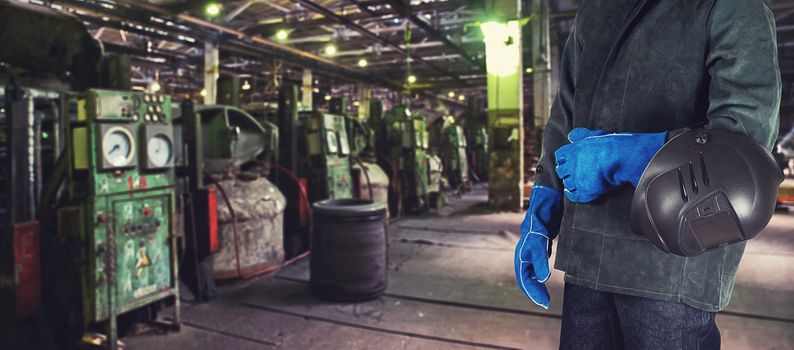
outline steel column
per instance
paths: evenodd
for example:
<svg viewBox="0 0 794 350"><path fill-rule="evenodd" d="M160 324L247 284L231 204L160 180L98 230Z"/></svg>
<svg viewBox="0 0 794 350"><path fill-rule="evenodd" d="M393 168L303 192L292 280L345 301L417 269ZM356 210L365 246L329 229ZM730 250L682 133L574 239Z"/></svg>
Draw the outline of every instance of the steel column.
<svg viewBox="0 0 794 350"><path fill-rule="evenodd" d="M217 91L217 80L219 76L219 47L217 43L205 42L204 61L204 90L205 94L204 99L204 104L208 105L212 105L216 103Z"/></svg>
<svg viewBox="0 0 794 350"><path fill-rule="evenodd" d="M489 205L496 210L520 210L523 202L524 165L523 148L524 139L523 122L523 83L521 25L517 19L504 22L488 22L481 25L486 45L486 55L488 98L488 115L489 189ZM502 18L519 18L521 13L521 0L488 0L486 6L499 12Z"/></svg>

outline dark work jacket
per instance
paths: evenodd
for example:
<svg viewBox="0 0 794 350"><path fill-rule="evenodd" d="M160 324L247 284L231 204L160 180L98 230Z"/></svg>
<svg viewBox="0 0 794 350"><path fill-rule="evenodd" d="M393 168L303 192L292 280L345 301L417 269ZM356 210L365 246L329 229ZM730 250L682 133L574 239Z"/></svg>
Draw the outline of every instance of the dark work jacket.
<svg viewBox="0 0 794 350"><path fill-rule="evenodd" d="M778 66L774 19L767 0L581 0L574 27L565 45L560 72L560 85L544 135L536 183L563 189L561 182L554 172L554 151L568 142L567 133L576 126L618 132L651 132L670 131L673 135L695 125L740 132L771 148L779 129L780 74ZM664 253L643 237L633 234L629 225L630 204L634 189L628 185L613 190L591 203L573 203L566 200L557 246L556 268L565 271L566 282L606 291L684 303L705 310L716 311L727 307L734 284L736 270L744 250L744 243L730 245L693 257L687 258Z"/></svg>

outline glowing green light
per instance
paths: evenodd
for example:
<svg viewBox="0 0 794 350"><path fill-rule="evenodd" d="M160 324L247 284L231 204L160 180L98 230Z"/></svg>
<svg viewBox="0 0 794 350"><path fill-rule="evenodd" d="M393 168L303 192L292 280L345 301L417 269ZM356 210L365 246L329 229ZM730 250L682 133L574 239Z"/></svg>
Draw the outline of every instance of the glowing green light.
<svg viewBox="0 0 794 350"><path fill-rule="evenodd" d="M359 60L357 64L358 64L359 67L363 68L368 66L368 62L367 60L362 58L362 59Z"/></svg>
<svg viewBox="0 0 794 350"><path fill-rule="evenodd" d="M324 50L325 54L329 56L332 56L336 54L338 50L335 44L330 44L326 46Z"/></svg>
<svg viewBox="0 0 794 350"><path fill-rule="evenodd" d="M41 135L42 139L48 139L49 137L49 136L48 132L42 132Z"/></svg>
<svg viewBox="0 0 794 350"><path fill-rule="evenodd" d="M221 12L221 5L216 3L209 3L205 8L205 12L208 16L213 17L218 16Z"/></svg>
<svg viewBox="0 0 794 350"><path fill-rule="evenodd" d="M278 30L275 36L277 40L281 41L285 41L289 37L289 33L286 30L282 29L280 30Z"/></svg>
<svg viewBox="0 0 794 350"><path fill-rule="evenodd" d="M520 23L517 21L510 21L506 23L491 21L480 25L486 47L486 65L488 74L500 77L504 77L512 75L520 70L520 47L515 43L520 40L521 36Z"/></svg>
<svg viewBox="0 0 794 350"><path fill-rule="evenodd" d="M414 75L410 75L407 77L407 81L409 84L413 84L416 83L417 79L418 78Z"/></svg>

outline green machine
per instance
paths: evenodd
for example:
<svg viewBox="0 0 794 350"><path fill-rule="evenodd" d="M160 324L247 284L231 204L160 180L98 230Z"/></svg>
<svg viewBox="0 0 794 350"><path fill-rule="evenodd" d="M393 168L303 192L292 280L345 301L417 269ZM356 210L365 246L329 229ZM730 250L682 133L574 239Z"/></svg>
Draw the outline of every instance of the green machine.
<svg viewBox="0 0 794 350"><path fill-rule="evenodd" d="M478 128L473 130L471 134L473 139L470 145L470 153L472 156L471 164L474 169L473 173L476 174L480 181L486 181L488 178L488 136L486 128Z"/></svg>
<svg viewBox="0 0 794 350"><path fill-rule="evenodd" d="M304 130L306 151L299 153L308 155L308 160L302 166L305 177L309 179L309 195L312 202L330 198L352 198L352 184L350 162L351 148L349 144L346 125L346 120L344 116L319 112L302 112L300 116Z"/></svg>
<svg viewBox="0 0 794 350"><path fill-rule="evenodd" d="M380 123L373 121L376 137L376 145L377 153L388 158L391 162L391 169L397 168L400 174L399 197L403 211L410 213L417 213L423 211L428 205L428 191L429 173L427 152L429 141L426 118L420 113L414 113L408 108L404 106L397 106L389 113L384 113Z"/></svg>
<svg viewBox="0 0 794 350"><path fill-rule="evenodd" d="M444 168L444 172L452 188L460 190L465 190L469 188L469 181L468 176L469 168L466 153L467 144L463 128L453 123L446 126L441 133L440 154L443 161Z"/></svg>
<svg viewBox="0 0 794 350"><path fill-rule="evenodd" d="M176 245L174 150L171 99L167 96L105 90L89 90L68 100L66 136L68 167L66 183L66 203L59 206L57 213L57 233L63 244L62 250L67 260L64 283L73 286L65 298L71 308L70 325L86 331L101 323L107 324L107 347L117 348L117 316L164 301L174 302L175 308L174 326L179 326L179 300L178 295Z"/></svg>

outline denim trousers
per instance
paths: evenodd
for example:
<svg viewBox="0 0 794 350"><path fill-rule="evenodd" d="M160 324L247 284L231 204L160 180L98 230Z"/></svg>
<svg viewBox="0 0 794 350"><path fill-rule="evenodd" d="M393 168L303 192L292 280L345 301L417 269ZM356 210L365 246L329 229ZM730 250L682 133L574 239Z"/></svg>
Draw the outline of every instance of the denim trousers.
<svg viewBox="0 0 794 350"><path fill-rule="evenodd" d="M720 334L715 321L716 313L705 311L680 303L599 291L566 282L564 292L560 350L613 349L647 350L666 349L675 349L686 350L693 349L708 350L720 348Z"/></svg>

